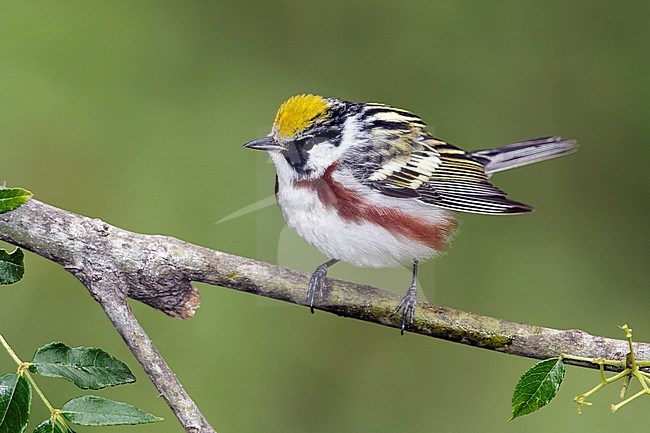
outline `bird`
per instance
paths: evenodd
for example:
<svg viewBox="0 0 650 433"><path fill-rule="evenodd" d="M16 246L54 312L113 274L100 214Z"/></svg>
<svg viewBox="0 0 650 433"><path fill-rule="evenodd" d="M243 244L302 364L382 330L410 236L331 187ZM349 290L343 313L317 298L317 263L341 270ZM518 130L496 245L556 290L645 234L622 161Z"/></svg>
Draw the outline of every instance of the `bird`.
<svg viewBox="0 0 650 433"><path fill-rule="evenodd" d="M323 299L324 281L331 266L341 261L360 267L374 268L412 266L411 284L391 315L401 312L401 334L414 322L417 299L417 275L419 263L440 255L453 237L457 227L455 212L495 215L522 214L534 210L531 206L508 198L506 193L489 182L494 173L573 153L577 148L577 141L556 136L541 137L484 150L466 151L432 135L421 118L409 111L379 103L352 102L313 94L301 94L290 98L279 106L271 131L267 136L247 142L244 147L268 152L276 170L275 196L287 225L330 259L316 268L309 281L306 300L313 314L317 298Z"/></svg>

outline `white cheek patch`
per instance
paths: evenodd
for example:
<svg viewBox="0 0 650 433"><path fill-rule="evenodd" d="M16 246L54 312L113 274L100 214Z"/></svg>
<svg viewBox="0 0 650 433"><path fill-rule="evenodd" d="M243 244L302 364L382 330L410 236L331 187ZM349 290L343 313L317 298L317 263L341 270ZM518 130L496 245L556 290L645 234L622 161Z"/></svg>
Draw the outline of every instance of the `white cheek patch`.
<svg viewBox="0 0 650 433"><path fill-rule="evenodd" d="M334 146L330 141L324 141L314 146L309 152L309 158L306 167L313 171L309 178L316 178L321 177L327 168L340 159L346 151L350 149L357 141L357 136L360 129L357 119L350 117L345 123L344 127L341 133L341 140L338 146Z"/></svg>
<svg viewBox="0 0 650 433"><path fill-rule="evenodd" d="M341 157L342 153L338 147L334 146L329 142L325 141L316 145L308 152L309 156L306 166L313 174L313 177L320 177L324 172L324 171Z"/></svg>

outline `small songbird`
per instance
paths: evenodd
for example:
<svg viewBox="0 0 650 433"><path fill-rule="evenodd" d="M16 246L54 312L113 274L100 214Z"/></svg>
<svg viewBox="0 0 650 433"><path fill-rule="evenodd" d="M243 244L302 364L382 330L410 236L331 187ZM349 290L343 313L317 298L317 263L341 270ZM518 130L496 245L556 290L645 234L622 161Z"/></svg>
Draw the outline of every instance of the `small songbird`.
<svg viewBox="0 0 650 433"><path fill-rule="evenodd" d="M307 297L312 313L317 294L323 297L323 284L329 267L341 260L362 267L386 267L413 265L411 286L393 313L401 312L401 332L413 321L417 301L416 282L418 263L435 256L445 248L455 230L454 211L499 215L524 213L533 210L530 206L507 198L506 193L491 184L488 179L494 173L571 153L576 150L576 142L555 136L543 137L486 150L464 151L442 140L434 138L420 118L408 111L377 103L355 103L308 94L291 97L279 107L271 132L268 136L246 143L244 147L268 151L276 169L276 197L287 224L331 260L317 267L310 280Z"/></svg>

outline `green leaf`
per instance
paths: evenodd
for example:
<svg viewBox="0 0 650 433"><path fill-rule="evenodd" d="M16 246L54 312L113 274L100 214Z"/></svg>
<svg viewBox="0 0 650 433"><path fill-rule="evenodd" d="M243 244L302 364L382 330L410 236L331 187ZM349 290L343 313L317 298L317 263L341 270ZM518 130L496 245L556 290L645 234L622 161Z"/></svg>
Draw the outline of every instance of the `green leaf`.
<svg viewBox="0 0 650 433"><path fill-rule="evenodd" d="M99 426L152 423L160 421L163 419L140 410L134 406L121 402L112 401L101 397L93 396L84 396L67 401L61 409L61 414L69 421L80 425L95 426Z"/></svg>
<svg viewBox="0 0 650 433"><path fill-rule="evenodd" d="M509 421L521 416L537 411L550 402L555 396L564 378L564 367L561 358L552 358L538 362L522 375L515 389L512 399L512 416Z"/></svg>
<svg viewBox="0 0 650 433"><path fill-rule="evenodd" d="M12 284L22 279L24 272L24 254L21 249L17 248L13 253L9 253L3 249L0 249L0 285L5 284Z"/></svg>
<svg viewBox="0 0 650 433"><path fill-rule="evenodd" d="M30 371L49 377L58 377L66 379L83 389L99 389L109 386L114 386L134 382L136 379L125 364L99 348L85 347L77 347L71 348L60 342L52 342L38 349L35 354L30 366Z"/></svg>
<svg viewBox="0 0 650 433"><path fill-rule="evenodd" d="M57 417L54 423L49 419L45 421L38 425L34 432L35 433L75 433L65 422L65 421Z"/></svg>
<svg viewBox="0 0 650 433"><path fill-rule="evenodd" d="M27 380L23 377L16 374L5 374L0 377L0 433L23 433L29 420L29 416L31 399L31 388Z"/></svg>
<svg viewBox="0 0 650 433"><path fill-rule="evenodd" d="M31 199L33 195L30 191L20 188L2 188L0 191L0 213L2 213L13 210Z"/></svg>

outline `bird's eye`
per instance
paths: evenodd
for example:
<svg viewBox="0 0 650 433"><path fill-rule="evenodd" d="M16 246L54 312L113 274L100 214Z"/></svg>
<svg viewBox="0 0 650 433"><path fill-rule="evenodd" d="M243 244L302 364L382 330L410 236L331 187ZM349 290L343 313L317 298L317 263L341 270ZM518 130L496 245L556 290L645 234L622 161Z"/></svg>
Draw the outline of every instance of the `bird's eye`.
<svg viewBox="0 0 650 433"><path fill-rule="evenodd" d="M299 147L306 151L311 150L315 145L323 142L327 140L327 137L319 136L310 136L299 139L295 140L295 144Z"/></svg>

